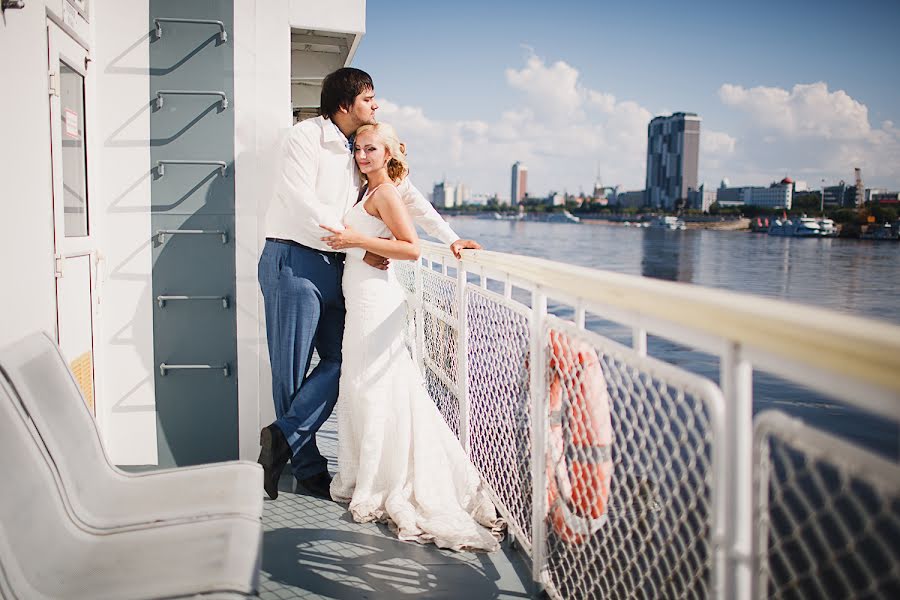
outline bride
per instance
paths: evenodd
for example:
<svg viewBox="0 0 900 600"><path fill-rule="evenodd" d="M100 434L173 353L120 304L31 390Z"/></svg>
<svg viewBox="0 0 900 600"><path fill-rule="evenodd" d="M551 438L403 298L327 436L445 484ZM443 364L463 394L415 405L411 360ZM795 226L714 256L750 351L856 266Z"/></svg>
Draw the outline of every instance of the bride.
<svg viewBox="0 0 900 600"><path fill-rule="evenodd" d="M330 485L333 500L347 504L356 522L385 521L400 539L434 544L442 548L492 551L498 549L503 524L484 490L479 475L427 393L421 376L403 341L406 313L404 293L392 270L379 271L348 255L342 279L346 310L338 404L338 473ZM381 123L363 126L356 132L354 156L361 174L367 180L368 192L344 217L344 231L322 226L333 234L322 238L334 249L358 247L393 260L417 260L420 255L416 230L395 186L408 172L404 151L392 127Z"/></svg>

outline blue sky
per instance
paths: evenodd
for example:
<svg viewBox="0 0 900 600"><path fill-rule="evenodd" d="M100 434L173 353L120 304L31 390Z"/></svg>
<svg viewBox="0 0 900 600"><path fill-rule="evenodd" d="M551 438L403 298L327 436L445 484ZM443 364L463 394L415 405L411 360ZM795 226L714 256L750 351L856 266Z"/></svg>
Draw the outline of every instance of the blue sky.
<svg viewBox="0 0 900 600"><path fill-rule="evenodd" d="M392 122L409 143L414 182L426 190L439 178L465 182L474 192L509 194L509 165L518 158L529 166L530 192L589 190L598 171L604 184L639 190L643 185L647 121L653 116L680 110L697 112L702 118L700 178L712 186L725 176L734 184L765 184L786 174L815 186L852 178L853 166L862 166L867 186L900 188L900 48L896 44L900 17L900 1L759 1L737 5L701 0L680 3L636 0L626 2L467 0L443 3L399 0L368 0L367 32L352 64L372 73L382 105L380 119Z"/></svg>

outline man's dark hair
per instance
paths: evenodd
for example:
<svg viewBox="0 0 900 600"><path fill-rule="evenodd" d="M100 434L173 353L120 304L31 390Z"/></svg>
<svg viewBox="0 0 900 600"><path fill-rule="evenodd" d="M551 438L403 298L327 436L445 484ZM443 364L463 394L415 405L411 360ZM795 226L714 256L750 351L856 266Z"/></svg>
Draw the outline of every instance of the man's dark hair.
<svg viewBox="0 0 900 600"><path fill-rule="evenodd" d="M345 67L328 74L323 80L320 101L321 114L329 118L333 117L341 108L350 109L357 95L367 90L374 90L374 85L370 75L363 71L355 68Z"/></svg>

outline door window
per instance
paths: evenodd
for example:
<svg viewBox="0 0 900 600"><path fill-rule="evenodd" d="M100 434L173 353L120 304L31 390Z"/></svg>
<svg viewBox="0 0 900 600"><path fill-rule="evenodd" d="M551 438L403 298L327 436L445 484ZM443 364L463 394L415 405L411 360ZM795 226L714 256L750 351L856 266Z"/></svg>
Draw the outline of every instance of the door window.
<svg viewBox="0 0 900 600"><path fill-rule="evenodd" d="M88 215L84 113L84 77L61 60L59 65L60 89L60 119L62 146L61 153L63 182L64 237L83 237L89 235L88 226Z"/></svg>

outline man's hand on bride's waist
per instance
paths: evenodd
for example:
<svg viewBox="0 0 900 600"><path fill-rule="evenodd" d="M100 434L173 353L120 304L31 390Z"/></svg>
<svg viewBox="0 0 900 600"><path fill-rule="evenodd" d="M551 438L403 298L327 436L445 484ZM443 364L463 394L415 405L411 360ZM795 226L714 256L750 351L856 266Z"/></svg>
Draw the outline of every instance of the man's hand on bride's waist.
<svg viewBox="0 0 900 600"><path fill-rule="evenodd" d="M367 237L350 227L346 227L341 230L330 227L326 225L320 224L319 226L332 234L321 238L332 250L345 250L349 248L353 248L362 247Z"/></svg>

